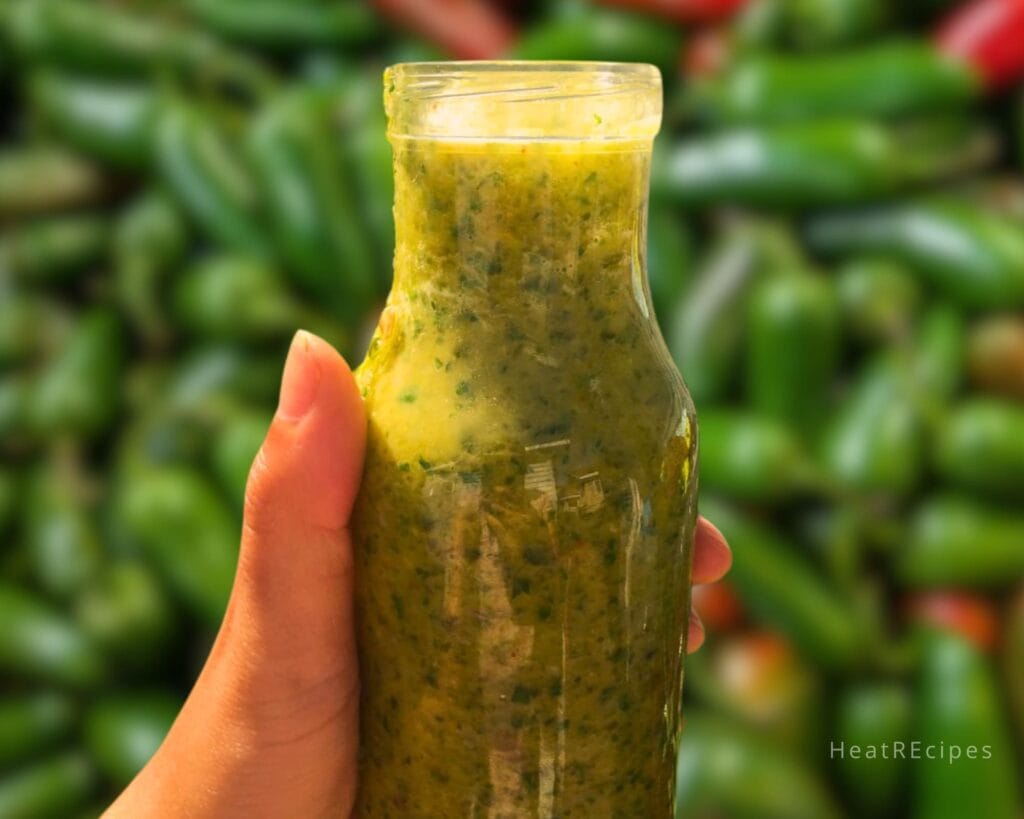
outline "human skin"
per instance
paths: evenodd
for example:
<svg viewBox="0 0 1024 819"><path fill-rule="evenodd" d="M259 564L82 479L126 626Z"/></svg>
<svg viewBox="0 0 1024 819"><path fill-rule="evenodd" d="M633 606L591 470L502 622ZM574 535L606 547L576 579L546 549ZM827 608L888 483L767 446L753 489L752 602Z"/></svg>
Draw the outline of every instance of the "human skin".
<svg viewBox="0 0 1024 819"><path fill-rule="evenodd" d="M165 741L147 765L104 814L105 819L278 819L283 816L335 819L350 816L356 789L359 681L353 614L353 572L349 520L361 477L366 425L362 400L351 371L339 354L323 340L301 330L294 339L285 366L278 409L248 479L238 571L222 626L201 674ZM708 583L721 579L731 564L731 552L716 527L701 519L695 537L693 583ZM702 624L690 613L689 650L696 650L705 639Z"/></svg>

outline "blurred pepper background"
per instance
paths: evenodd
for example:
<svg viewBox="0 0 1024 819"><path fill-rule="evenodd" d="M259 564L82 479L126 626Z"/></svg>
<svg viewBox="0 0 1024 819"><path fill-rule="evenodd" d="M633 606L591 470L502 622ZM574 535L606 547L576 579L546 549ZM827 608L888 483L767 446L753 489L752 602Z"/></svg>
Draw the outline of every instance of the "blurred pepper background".
<svg viewBox="0 0 1024 819"><path fill-rule="evenodd" d="M463 0L10 0L0 7L0 743L0 818L95 817L159 744L206 655L233 577L245 475L272 414L286 343L299 325L323 335L358 362L389 284L392 246L390 151L384 136L380 71L391 62L444 57L652 61L665 74L666 122L657 145L648 253L653 296L662 328L701 413L702 509L731 539L736 566L726 583L696 591L710 642L691 662L678 788L679 815L696 819L824 819L854 817L1021 819L1024 741L1024 2L1013 0L620 0L606 3ZM892 759L894 741L990 749L985 758ZM853 758L849 748L887 745L887 759Z"/></svg>

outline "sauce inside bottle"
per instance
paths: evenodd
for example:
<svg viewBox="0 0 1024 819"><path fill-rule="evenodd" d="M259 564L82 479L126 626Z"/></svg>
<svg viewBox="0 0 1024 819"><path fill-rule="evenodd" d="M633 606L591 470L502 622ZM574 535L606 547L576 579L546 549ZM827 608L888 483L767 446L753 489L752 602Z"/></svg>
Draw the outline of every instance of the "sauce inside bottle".
<svg viewBox="0 0 1024 819"><path fill-rule="evenodd" d="M695 506L696 428L692 405L658 331L648 293L644 252L652 126L649 118L622 118L642 103L660 108L660 80L651 67L590 64L489 64L474 78L472 65L414 65L393 67L386 78L396 181L395 283L366 360L357 373L370 416L366 470L354 521L363 697L359 817L561 817L667 817L671 816ZM455 124L479 134L436 133Z"/></svg>

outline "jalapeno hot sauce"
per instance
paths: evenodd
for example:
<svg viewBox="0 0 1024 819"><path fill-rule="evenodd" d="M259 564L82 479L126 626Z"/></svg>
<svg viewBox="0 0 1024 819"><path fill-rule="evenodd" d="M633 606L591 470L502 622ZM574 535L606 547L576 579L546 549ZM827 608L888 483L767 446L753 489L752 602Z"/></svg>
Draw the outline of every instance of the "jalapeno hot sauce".
<svg viewBox="0 0 1024 819"><path fill-rule="evenodd" d="M650 139L466 139L393 133L397 243L394 285L366 360L357 372L369 415L366 469L355 520L362 691L359 817L667 819L671 814L695 504L696 429L692 405L658 331L649 299L644 259Z"/></svg>

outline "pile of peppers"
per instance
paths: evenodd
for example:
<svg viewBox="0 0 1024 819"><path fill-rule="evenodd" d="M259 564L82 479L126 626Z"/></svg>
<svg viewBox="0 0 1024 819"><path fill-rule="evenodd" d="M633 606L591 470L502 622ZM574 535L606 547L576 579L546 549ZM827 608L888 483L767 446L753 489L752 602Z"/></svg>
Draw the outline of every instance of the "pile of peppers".
<svg viewBox="0 0 1024 819"><path fill-rule="evenodd" d="M647 250L652 298L667 342L699 409L701 508L730 538L736 563L726 582L694 591L709 641L689 662L677 788L679 819L1021 819L1024 760L1024 0L164 0L9 0L0 7L0 594L0 818L94 819L158 746L208 652L233 580L245 477L272 414L287 340L300 325L326 337L352 360L360 359L391 279L391 161L381 104L381 68L406 59L638 60L659 66L665 81L665 124L656 144Z"/></svg>

